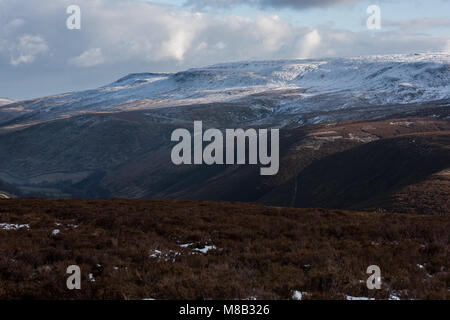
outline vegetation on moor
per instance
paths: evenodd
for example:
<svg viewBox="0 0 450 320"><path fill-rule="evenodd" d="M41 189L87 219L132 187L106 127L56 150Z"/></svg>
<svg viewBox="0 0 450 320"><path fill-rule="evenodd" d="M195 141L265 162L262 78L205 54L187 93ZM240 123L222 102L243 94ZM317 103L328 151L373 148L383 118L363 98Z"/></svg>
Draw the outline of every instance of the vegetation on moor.
<svg viewBox="0 0 450 320"><path fill-rule="evenodd" d="M303 299L344 299L348 296L387 299L395 297L403 299L450 299L449 245L450 215L427 215L374 213L337 210L267 207L256 204L209 202L131 200L68 200L12 199L0 201L0 299L269 299L291 299L295 291L303 292ZM82 272L82 290L68 290L66 286L66 268L70 265L80 265ZM366 285L368 265L377 265L381 268L382 286L381 290L368 290Z"/></svg>

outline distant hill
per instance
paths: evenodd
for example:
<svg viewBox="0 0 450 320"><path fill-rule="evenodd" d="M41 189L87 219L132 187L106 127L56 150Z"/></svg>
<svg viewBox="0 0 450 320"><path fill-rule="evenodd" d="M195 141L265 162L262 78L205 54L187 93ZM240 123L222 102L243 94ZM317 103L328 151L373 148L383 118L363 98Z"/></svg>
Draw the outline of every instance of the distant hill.
<svg viewBox="0 0 450 320"><path fill-rule="evenodd" d="M270 205L303 207L314 206L349 209L436 214L450 212L447 176L439 173L450 169L448 135L450 128L450 54L423 54L301 60L251 61L221 64L166 74L149 73L131 74L101 88L17 102L0 108L0 179L20 189L25 195L55 198L132 198L261 202ZM195 120L202 120L205 128L227 129L232 128L280 128L280 173L273 177L260 177L258 166L175 166L170 159L171 148L176 144L170 141L172 132L179 128L191 129Z"/></svg>
<svg viewBox="0 0 450 320"><path fill-rule="evenodd" d="M12 100L4 98L0 98L0 106L1 106L13 103L15 101L13 100Z"/></svg>
<svg viewBox="0 0 450 320"><path fill-rule="evenodd" d="M22 192L16 187L5 182L0 180L0 197L3 198L10 198L22 195Z"/></svg>

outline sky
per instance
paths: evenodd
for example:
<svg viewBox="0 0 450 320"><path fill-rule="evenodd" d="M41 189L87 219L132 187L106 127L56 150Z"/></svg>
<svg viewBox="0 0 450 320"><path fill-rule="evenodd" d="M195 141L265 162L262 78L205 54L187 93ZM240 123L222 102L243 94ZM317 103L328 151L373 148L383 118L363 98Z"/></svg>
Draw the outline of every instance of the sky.
<svg viewBox="0 0 450 320"><path fill-rule="evenodd" d="M0 97L20 100L94 88L110 83L127 74L142 72L172 72L224 62L244 60L297 59L422 52L450 52L450 0L376 0L370 1L346 0L0 0ZM70 5L76 5L81 9L80 29L68 29L67 20L72 15L66 11ZM380 29L369 29L366 22L371 15L366 9L374 4L380 8Z"/></svg>

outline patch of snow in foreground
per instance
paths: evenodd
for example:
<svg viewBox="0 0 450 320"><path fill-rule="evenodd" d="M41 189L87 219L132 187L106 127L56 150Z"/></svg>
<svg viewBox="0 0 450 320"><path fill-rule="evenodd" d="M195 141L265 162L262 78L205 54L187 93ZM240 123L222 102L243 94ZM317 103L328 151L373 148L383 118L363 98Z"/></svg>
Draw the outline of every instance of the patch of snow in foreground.
<svg viewBox="0 0 450 320"><path fill-rule="evenodd" d="M358 297L346 296L346 300L375 300L374 298L362 297Z"/></svg>
<svg viewBox="0 0 450 320"><path fill-rule="evenodd" d="M392 294L389 299L390 300L396 300L397 301L401 300L399 297L394 295L395 294Z"/></svg>
<svg viewBox="0 0 450 320"><path fill-rule="evenodd" d="M15 224L1 223L0 225L0 229L7 230L18 230L24 228L30 229L30 226L27 224Z"/></svg>
<svg viewBox="0 0 450 320"><path fill-rule="evenodd" d="M173 251L171 250L167 252L163 252L155 249L153 254L149 255L150 258L152 258L165 261L172 261L173 263L176 261L176 257L180 255L180 253L176 251Z"/></svg>
<svg viewBox="0 0 450 320"><path fill-rule="evenodd" d="M154 253L149 256L152 258L158 258L162 253L162 252L158 250L154 250Z"/></svg>
<svg viewBox="0 0 450 320"><path fill-rule="evenodd" d="M56 229L52 231L52 235L56 235L60 233L60 230L58 229Z"/></svg>
<svg viewBox="0 0 450 320"><path fill-rule="evenodd" d="M205 254L209 252L207 251L214 250L217 248L214 245L210 246L206 245L204 248L200 249L194 249L194 251L200 252Z"/></svg>
<svg viewBox="0 0 450 320"><path fill-rule="evenodd" d="M92 273L91 272L88 276L90 281L93 282L95 282L95 279Z"/></svg>
<svg viewBox="0 0 450 320"><path fill-rule="evenodd" d="M302 300L302 298L305 293L306 292L294 291L292 298L294 300Z"/></svg>

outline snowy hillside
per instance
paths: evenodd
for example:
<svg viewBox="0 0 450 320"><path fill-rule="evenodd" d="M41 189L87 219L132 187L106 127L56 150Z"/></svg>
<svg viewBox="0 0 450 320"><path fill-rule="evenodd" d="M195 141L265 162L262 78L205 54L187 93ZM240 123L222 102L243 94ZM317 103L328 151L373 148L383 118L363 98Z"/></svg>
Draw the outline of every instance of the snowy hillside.
<svg viewBox="0 0 450 320"><path fill-rule="evenodd" d="M28 121L40 121L88 113L134 110L219 102L242 103L257 107L269 108L278 114L316 110L337 110L354 107L365 107L396 104L420 103L450 99L450 54L414 54L310 60L267 61L226 63L203 68L198 68L172 74L160 74L146 73L129 75L109 85L97 89L14 103L14 108L0 108L0 120L10 119L13 113L27 116Z"/></svg>
<svg viewBox="0 0 450 320"><path fill-rule="evenodd" d="M1 106L13 103L15 101L8 99L4 98L0 98L0 106Z"/></svg>

